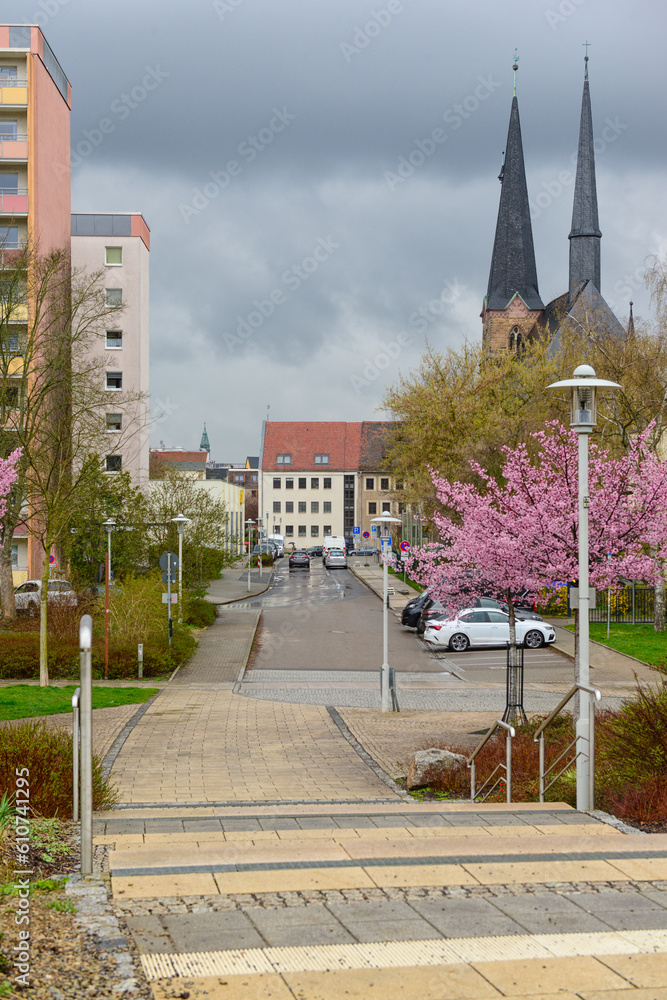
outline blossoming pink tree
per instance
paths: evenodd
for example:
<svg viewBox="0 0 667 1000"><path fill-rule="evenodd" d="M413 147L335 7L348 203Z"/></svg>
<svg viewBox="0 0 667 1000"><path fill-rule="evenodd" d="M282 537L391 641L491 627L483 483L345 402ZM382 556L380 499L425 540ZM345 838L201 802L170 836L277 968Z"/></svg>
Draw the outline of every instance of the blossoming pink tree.
<svg viewBox="0 0 667 1000"><path fill-rule="evenodd" d="M537 446L533 457L525 444L506 449L501 479L496 480L473 462L481 485L447 481L432 473L439 500L451 514L434 516L442 541L416 551L412 559L412 575L455 612L482 594L503 595L510 607L510 644L515 649L514 595L524 587L534 601L540 593L578 578L578 513L577 434L554 421L545 430L532 435ZM615 460L599 445L591 444L589 459L589 557L591 585L601 589L615 585L621 576L655 583L660 573L658 557L667 555L667 463L659 461L647 445L650 428L632 442L627 454ZM575 682L578 678L578 637L575 633Z"/></svg>
<svg viewBox="0 0 667 1000"><path fill-rule="evenodd" d="M7 459L0 459L0 519L4 515L6 508L6 501L12 486L17 478L16 463L21 455L21 450L17 449L11 453Z"/></svg>

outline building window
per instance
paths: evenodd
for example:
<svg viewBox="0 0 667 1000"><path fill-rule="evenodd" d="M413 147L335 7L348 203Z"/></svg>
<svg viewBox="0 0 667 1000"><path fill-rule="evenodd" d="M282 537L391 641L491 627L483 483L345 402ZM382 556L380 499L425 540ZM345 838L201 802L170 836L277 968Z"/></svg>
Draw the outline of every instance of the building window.
<svg viewBox="0 0 667 1000"><path fill-rule="evenodd" d="M294 503L288 500L285 504L285 513L293 513L294 509Z"/></svg>
<svg viewBox="0 0 667 1000"><path fill-rule="evenodd" d="M12 385L7 383L3 386L0 385L0 411L3 410L16 409L19 405L19 389L17 385Z"/></svg>
<svg viewBox="0 0 667 1000"><path fill-rule="evenodd" d="M319 527L316 525L311 525L311 537L318 537L319 533Z"/></svg>
<svg viewBox="0 0 667 1000"><path fill-rule="evenodd" d="M106 389L115 391L122 390L122 372L106 372Z"/></svg>
<svg viewBox="0 0 667 1000"><path fill-rule="evenodd" d="M118 330L112 330L110 331L106 331L106 338L105 347L108 349L118 349L123 347L122 339L122 331Z"/></svg>
<svg viewBox="0 0 667 1000"><path fill-rule="evenodd" d="M294 481L293 478L289 477L285 479L285 488L288 489L293 489L294 485Z"/></svg>
<svg viewBox="0 0 667 1000"><path fill-rule="evenodd" d="M253 473L251 478L253 483L257 483L258 481L258 475L257 473Z"/></svg>
<svg viewBox="0 0 667 1000"><path fill-rule="evenodd" d="M329 464L329 454L316 454L314 457L314 464L327 465Z"/></svg>
<svg viewBox="0 0 667 1000"><path fill-rule="evenodd" d="M9 227L0 227L0 248L5 249L17 249L19 245L18 234L18 227L11 226Z"/></svg>
<svg viewBox="0 0 667 1000"><path fill-rule="evenodd" d="M120 307L123 303L123 290L120 288L105 288L105 307Z"/></svg>
<svg viewBox="0 0 667 1000"><path fill-rule="evenodd" d="M317 478L311 478L311 489L319 489L319 478L315 477Z"/></svg>
<svg viewBox="0 0 667 1000"><path fill-rule="evenodd" d="M372 478L366 478L365 485L366 490L374 490L375 487L374 482L374 478L370 477Z"/></svg>
<svg viewBox="0 0 667 1000"><path fill-rule="evenodd" d="M383 502L382 505L382 513L387 512L391 513L391 502Z"/></svg>
<svg viewBox="0 0 667 1000"><path fill-rule="evenodd" d="M122 466L122 455L109 455L106 459L106 473L117 473L121 472Z"/></svg>
<svg viewBox="0 0 667 1000"><path fill-rule="evenodd" d="M298 479L298 488L301 489L306 489L307 487L307 479L304 477Z"/></svg>
<svg viewBox="0 0 667 1000"><path fill-rule="evenodd" d="M301 501L299 502L298 503L298 513L306 513L307 509L307 504L305 501Z"/></svg>
<svg viewBox="0 0 667 1000"><path fill-rule="evenodd" d="M281 512L281 502L279 501L273 501L273 513L276 513L280 514Z"/></svg>
<svg viewBox="0 0 667 1000"><path fill-rule="evenodd" d="M323 488L326 489L331 489L332 487L332 479L329 477L324 477L323 482Z"/></svg>
<svg viewBox="0 0 667 1000"><path fill-rule="evenodd" d="M294 533L293 526L294 525L286 525L285 528L285 536L288 537L292 537Z"/></svg>
<svg viewBox="0 0 667 1000"><path fill-rule="evenodd" d="M312 502L311 503L311 514L318 514L319 512L319 502L315 501L314 501Z"/></svg>
<svg viewBox="0 0 667 1000"><path fill-rule="evenodd" d="M368 505L368 511L369 515L376 515L377 511L377 503L375 502L369 502Z"/></svg>
<svg viewBox="0 0 667 1000"><path fill-rule="evenodd" d="M291 454L278 454L276 460L276 464L287 465L291 464Z"/></svg>
<svg viewBox="0 0 667 1000"><path fill-rule="evenodd" d="M323 513L331 513L332 511L332 504L330 501L326 501L324 502L323 503Z"/></svg>
<svg viewBox="0 0 667 1000"><path fill-rule="evenodd" d="M245 480L245 477L243 473L239 473L235 474L235 481L238 483L244 484Z"/></svg>
<svg viewBox="0 0 667 1000"><path fill-rule="evenodd" d="M273 489L280 489L281 487L281 478L279 477L274 477L273 480Z"/></svg>
<svg viewBox="0 0 667 1000"><path fill-rule="evenodd" d="M1 190L7 193L18 193L18 173L10 173L0 172L0 190Z"/></svg>
<svg viewBox="0 0 667 1000"><path fill-rule="evenodd" d="M324 525L323 530L323 532L324 536L328 536L332 535L332 526L330 525Z"/></svg>
<svg viewBox="0 0 667 1000"><path fill-rule="evenodd" d="M389 478L381 478L380 483L380 489L383 491L388 491L389 489Z"/></svg>
<svg viewBox="0 0 667 1000"><path fill-rule="evenodd" d="M11 564L14 569L18 567L18 545L14 543L11 547Z"/></svg>
<svg viewBox="0 0 667 1000"><path fill-rule="evenodd" d="M299 525L298 528L298 533L299 537L305 537L307 533L307 529L305 525Z"/></svg>
<svg viewBox="0 0 667 1000"><path fill-rule="evenodd" d="M122 429L122 413L106 413L106 430L109 432L120 432Z"/></svg>
<svg viewBox="0 0 667 1000"><path fill-rule="evenodd" d="M107 246L105 249L105 264L117 266L122 264L122 247L118 246Z"/></svg>
<svg viewBox="0 0 667 1000"><path fill-rule="evenodd" d="M18 120L10 120L6 120L0 121L0 137L12 140L16 139L17 136Z"/></svg>

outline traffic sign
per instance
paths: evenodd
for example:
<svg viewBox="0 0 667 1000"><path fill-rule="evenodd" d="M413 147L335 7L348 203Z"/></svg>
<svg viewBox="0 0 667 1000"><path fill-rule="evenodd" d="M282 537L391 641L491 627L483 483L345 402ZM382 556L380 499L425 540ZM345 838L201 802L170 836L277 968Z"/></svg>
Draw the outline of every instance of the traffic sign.
<svg viewBox="0 0 667 1000"><path fill-rule="evenodd" d="M400 548L402 552L408 552L410 548L410 543L406 540L405 540L400 543Z"/></svg>
<svg viewBox="0 0 667 1000"><path fill-rule="evenodd" d="M370 536L368 531L364 531L363 534L363 538L368 539Z"/></svg>
<svg viewBox="0 0 667 1000"><path fill-rule="evenodd" d="M359 526L353 526L353 534L360 534L360 530L361 530Z"/></svg>
<svg viewBox="0 0 667 1000"><path fill-rule="evenodd" d="M170 583L174 585L177 581L177 574L174 572L170 573L166 572L162 572L162 582L166 584Z"/></svg>
<svg viewBox="0 0 667 1000"><path fill-rule="evenodd" d="M159 563L159 567L163 572L172 571L172 572L178 569L178 557L176 554L169 552L165 552L160 556Z"/></svg>
<svg viewBox="0 0 667 1000"><path fill-rule="evenodd" d="M378 530L378 526L376 525L372 525L371 527L371 531L373 534L377 534Z"/></svg>
<svg viewBox="0 0 667 1000"><path fill-rule="evenodd" d="M171 604L176 604L178 600L178 596L175 592L170 595L167 593L162 593L162 603L169 604L169 598L171 595Z"/></svg>

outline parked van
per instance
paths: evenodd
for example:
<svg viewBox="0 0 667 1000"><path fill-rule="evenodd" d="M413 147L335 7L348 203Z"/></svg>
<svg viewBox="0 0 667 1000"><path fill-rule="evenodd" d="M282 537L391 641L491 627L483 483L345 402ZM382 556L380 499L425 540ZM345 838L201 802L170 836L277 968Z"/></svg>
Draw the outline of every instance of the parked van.
<svg viewBox="0 0 667 1000"><path fill-rule="evenodd" d="M323 542L322 555L323 563L326 557L327 550L333 548L340 549L344 552L346 552L346 544L344 536L325 536Z"/></svg>

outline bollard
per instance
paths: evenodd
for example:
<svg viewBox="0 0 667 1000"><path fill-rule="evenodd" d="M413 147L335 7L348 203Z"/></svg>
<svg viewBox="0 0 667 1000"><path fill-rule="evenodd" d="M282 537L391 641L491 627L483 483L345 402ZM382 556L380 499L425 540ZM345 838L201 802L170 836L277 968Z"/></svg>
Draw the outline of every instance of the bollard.
<svg viewBox="0 0 667 1000"><path fill-rule="evenodd" d="M138 678L141 679L143 678L143 643L138 643Z"/></svg>

